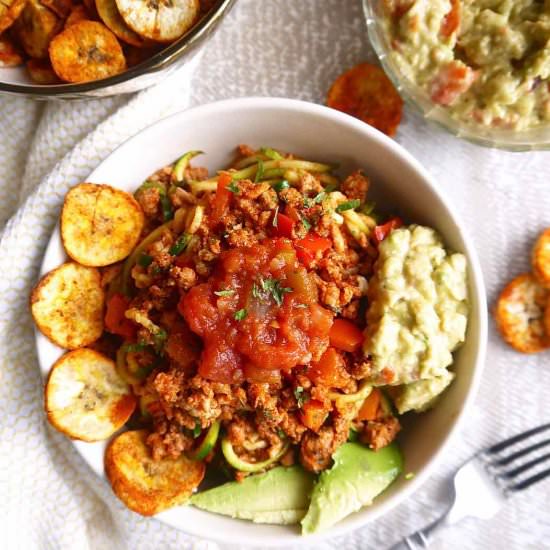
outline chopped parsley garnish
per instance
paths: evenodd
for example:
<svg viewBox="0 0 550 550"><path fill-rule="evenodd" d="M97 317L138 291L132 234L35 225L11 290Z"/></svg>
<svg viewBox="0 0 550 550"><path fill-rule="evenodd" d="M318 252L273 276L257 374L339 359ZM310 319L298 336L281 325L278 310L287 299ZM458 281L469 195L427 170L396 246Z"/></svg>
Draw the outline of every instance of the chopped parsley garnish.
<svg viewBox="0 0 550 550"><path fill-rule="evenodd" d="M235 194L239 194L240 190L237 184L233 181L231 181L229 185L227 185L226 189Z"/></svg>
<svg viewBox="0 0 550 550"><path fill-rule="evenodd" d="M239 310L234 313L234 319L238 321L240 321L246 318L247 314L247 310L243 308Z"/></svg>
<svg viewBox="0 0 550 550"><path fill-rule="evenodd" d="M262 160L259 160L258 163L258 167L255 178L255 183L258 183L263 178L264 170L264 164Z"/></svg>
<svg viewBox="0 0 550 550"><path fill-rule="evenodd" d="M278 182L273 185L273 189L278 193L285 189L289 188L291 186L290 185L287 180L283 180Z"/></svg>
<svg viewBox="0 0 550 550"><path fill-rule="evenodd" d="M302 217L301 220L302 225L303 225L307 232L308 231L310 230L312 226L310 222L304 217Z"/></svg>
<svg viewBox="0 0 550 550"><path fill-rule="evenodd" d="M162 349L168 337L168 335L166 331L162 329L160 329L157 333L153 335L154 345L156 350L159 351Z"/></svg>
<svg viewBox="0 0 550 550"><path fill-rule="evenodd" d="M194 439L198 438L200 436L201 432L201 422L198 420L196 420L195 426L192 433Z"/></svg>
<svg viewBox="0 0 550 550"><path fill-rule="evenodd" d="M235 294L235 290L229 289L224 289L226 290L215 291L214 294L221 297L231 296L231 295Z"/></svg>
<svg viewBox="0 0 550 550"><path fill-rule="evenodd" d="M285 293L290 293L293 289L289 287L282 287L279 279L273 278L268 278L266 279L260 278L260 282L259 286L255 283L253 284L252 291L253 297L259 299L266 299L270 294L279 307L282 305Z"/></svg>
<svg viewBox="0 0 550 550"><path fill-rule="evenodd" d="M358 199L355 199L341 203L336 207L336 211L338 212L342 212L353 209L357 208L360 204L360 200Z"/></svg>
<svg viewBox="0 0 550 550"><path fill-rule="evenodd" d="M273 149L269 147L261 147L260 152L272 160L279 160L283 159L283 157L280 153Z"/></svg>
<svg viewBox="0 0 550 550"><path fill-rule="evenodd" d="M339 186L333 183L331 183L326 186L325 185L324 191L325 193L329 193L337 189L338 187Z"/></svg>
<svg viewBox="0 0 550 550"><path fill-rule="evenodd" d="M139 352L145 350L149 345L145 342L137 342L139 343L127 344L125 347L126 352Z"/></svg>
<svg viewBox="0 0 550 550"><path fill-rule="evenodd" d="M177 256L183 252L186 248L191 238L189 234L183 233L169 249L169 254L173 256Z"/></svg>
<svg viewBox="0 0 550 550"><path fill-rule="evenodd" d="M302 386L297 386L294 390L294 395L296 399L299 408L303 408L302 407L310 398L311 397L307 394Z"/></svg>
<svg viewBox="0 0 550 550"><path fill-rule="evenodd" d="M153 261L153 257L147 254L143 253L144 254L141 254L137 261L138 265L142 266L143 267L148 267Z"/></svg>
<svg viewBox="0 0 550 550"><path fill-rule="evenodd" d="M365 203L361 209L361 213L368 215L372 213L376 207L376 203L374 201L370 201Z"/></svg>
<svg viewBox="0 0 550 550"><path fill-rule="evenodd" d="M275 210L274 217L272 222L272 226L274 227L278 227L278 220L279 206L277 206Z"/></svg>

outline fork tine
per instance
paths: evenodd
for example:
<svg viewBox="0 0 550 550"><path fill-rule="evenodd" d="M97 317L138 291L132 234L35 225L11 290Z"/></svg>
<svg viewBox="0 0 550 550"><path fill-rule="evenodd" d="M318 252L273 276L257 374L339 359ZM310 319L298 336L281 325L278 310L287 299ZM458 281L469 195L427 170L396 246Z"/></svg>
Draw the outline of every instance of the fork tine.
<svg viewBox="0 0 550 550"><path fill-rule="evenodd" d="M523 490L540 481L550 476L550 467L549 469L544 470L533 476L516 484L512 485L506 488L511 491L518 491Z"/></svg>
<svg viewBox="0 0 550 550"><path fill-rule="evenodd" d="M497 476L502 478L511 479L535 466L544 462L550 458L550 453L543 455L532 460L526 463L507 472L503 472Z"/></svg>
<svg viewBox="0 0 550 550"><path fill-rule="evenodd" d="M542 432L550 428L550 423L548 423L509 438L486 449L486 453L492 454L497 453L508 447L517 443L531 436Z"/></svg>
<svg viewBox="0 0 550 550"><path fill-rule="evenodd" d="M499 460L495 460L492 464L500 466L504 466L509 464L517 459L522 457L534 451L544 447L550 444L550 439L537 443L513 453Z"/></svg>

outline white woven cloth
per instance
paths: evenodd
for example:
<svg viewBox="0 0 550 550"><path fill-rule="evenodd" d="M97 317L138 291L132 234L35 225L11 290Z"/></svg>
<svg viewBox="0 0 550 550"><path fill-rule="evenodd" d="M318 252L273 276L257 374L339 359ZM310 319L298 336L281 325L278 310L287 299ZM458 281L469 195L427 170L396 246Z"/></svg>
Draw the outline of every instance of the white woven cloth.
<svg viewBox="0 0 550 550"><path fill-rule="evenodd" d="M230 97L250 95L287 96L321 103L332 80L343 70L360 61L375 59L367 40L359 0L240 0L217 34L204 48L202 57L159 86L136 96L83 102L41 104L14 98L0 98L0 326L0 547L10 549L79 549L218 548L211 543L194 539L152 519L142 518L124 509L112 495L107 485L93 476L66 439L47 428L42 411L42 384L37 366L31 322L27 305L29 291L35 282L41 258L67 188L81 180L123 140L159 118L187 106ZM479 148L459 141L431 127L407 112L396 139L430 170L467 223L481 259L491 304L504 281L528 268L530 246L539 230L550 225L550 153L511 154ZM500 342L491 323L487 364L480 393L460 435L454 441L435 475L411 499L379 521L345 537L319 544L315 548L383 548L439 515L446 501L448 478L455 468L478 447L550 419L550 352L532 357L516 354ZM517 497L494 519L484 523L468 521L446 532L434 549L550 549L550 490L547 482Z"/></svg>

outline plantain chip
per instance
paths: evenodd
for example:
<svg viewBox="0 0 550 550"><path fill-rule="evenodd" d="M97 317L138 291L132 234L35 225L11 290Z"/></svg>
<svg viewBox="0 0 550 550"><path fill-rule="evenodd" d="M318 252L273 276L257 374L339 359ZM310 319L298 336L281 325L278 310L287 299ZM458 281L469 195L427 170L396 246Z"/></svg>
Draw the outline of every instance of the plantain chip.
<svg viewBox="0 0 550 550"><path fill-rule="evenodd" d="M116 0L117 6L122 17L128 26L141 36L157 42L170 42L180 37L191 27L198 17L200 10L199 0Z"/></svg>
<svg viewBox="0 0 550 550"><path fill-rule="evenodd" d="M49 422L58 430L71 438L86 441L98 441L106 439L123 426L135 409L136 400L129 387L118 375L113 361L95 350L83 348L66 353L52 367L45 389L45 408Z"/></svg>
<svg viewBox="0 0 550 550"><path fill-rule="evenodd" d="M550 288L550 227L541 233L536 242L533 248L532 255L532 264L533 272L539 283L548 288Z"/></svg>
<svg viewBox="0 0 550 550"><path fill-rule="evenodd" d="M101 278L98 269L83 266L73 262L67 262L45 275L33 290L31 294L31 313L40 331L53 342L61 347L68 349L75 349L92 343L99 338L103 330L104 291L101 286Z"/></svg>
<svg viewBox="0 0 550 550"><path fill-rule="evenodd" d="M4 36L0 38L0 68L5 67L14 67L22 64L24 59L13 43L8 37Z"/></svg>
<svg viewBox="0 0 550 550"><path fill-rule="evenodd" d="M150 516L186 501L204 477L205 467L203 462L190 460L183 455L177 459L153 460L146 444L148 432L144 430L126 432L115 438L107 448L105 456L105 471L114 492L125 505L132 510L145 516Z"/></svg>
<svg viewBox="0 0 550 550"><path fill-rule="evenodd" d="M56 84L61 82L53 70L49 61L41 59L29 59L26 64L26 67L30 77L35 82L39 84Z"/></svg>
<svg viewBox="0 0 550 550"><path fill-rule="evenodd" d="M126 63L121 47L114 34L102 24L94 21L88 21L82 20L66 28L52 40L49 46L49 53L53 68L56 73L62 80L70 82L84 82L106 78L122 72L126 67Z"/></svg>
<svg viewBox="0 0 550 550"><path fill-rule="evenodd" d="M81 183L71 189L66 195L61 216L61 233L64 246L69 256L83 265L94 266L106 266L117 262L127 257L138 242L144 223L144 216L141 208L133 196L121 190L105 185Z"/></svg>
<svg viewBox="0 0 550 550"><path fill-rule="evenodd" d="M16 21L13 27L25 52L31 57L39 59L47 58L48 54L48 46L53 37L58 33L62 26L62 22L60 18L51 11L36 0L28 0L26 5L20 16Z"/></svg>
<svg viewBox="0 0 550 550"><path fill-rule="evenodd" d="M72 0L40 0L41 4L49 9L61 18L64 19L68 16L73 6Z"/></svg>
<svg viewBox="0 0 550 550"><path fill-rule="evenodd" d="M132 67L138 65L144 61L150 58L157 53L162 50L163 46L160 44L156 44L151 42L147 42L147 44L155 44L150 46L148 45L146 46L136 47L129 44L124 44L123 49L127 64L128 67Z"/></svg>
<svg viewBox="0 0 550 550"><path fill-rule="evenodd" d="M64 27L65 29L70 26L80 21L86 20L90 20L90 16L87 9L84 5L76 5L72 8L70 13L65 21Z"/></svg>
<svg viewBox="0 0 550 550"><path fill-rule="evenodd" d="M327 99L327 106L342 111L363 121L390 136L394 135L401 120L403 107L403 102L394 86L381 68L367 63L363 63L352 68L338 77L329 91Z"/></svg>
<svg viewBox="0 0 550 550"><path fill-rule="evenodd" d="M0 0L0 33L11 26L19 16L25 7L27 0Z"/></svg>
<svg viewBox="0 0 550 550"><path fill-rule="evenodd" d="M124 20L120 14L115 0L96 0L95 3L98 15L106 26L121 40L128 44L138 47L142 46L144 43L144 39L127 26Z"/></svg>

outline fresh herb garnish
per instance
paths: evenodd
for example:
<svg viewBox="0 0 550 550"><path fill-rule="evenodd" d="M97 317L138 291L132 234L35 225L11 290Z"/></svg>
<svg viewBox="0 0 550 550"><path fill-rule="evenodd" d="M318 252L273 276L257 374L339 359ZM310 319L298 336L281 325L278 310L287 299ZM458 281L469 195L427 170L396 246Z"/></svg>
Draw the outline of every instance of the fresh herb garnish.
<svg viewBox="0 0 550 550"><path fill-rule="evenodd" d="M160 194L160 202L162 210L163 220L165 222L169 221L175 216L173 211L171 202L169 198L166 194Z"/></svg>
<svg viewBox="0 0 550 550"><path fill-rule="evenodd" d="M277 206L275 210L274 217L272 222L272 226L277 228L278 226L278 220L279 206Z"/></svg>
<svg viewBox="0 0 550 550"><path fill-rule="evenodd" d="M312 226L310 222L304 217L302 217L301 220L302 225L303 225L307 232L308 231L310 230Z"/></svg>
<svg viewBox="0 0 550 550"><path fill-rule="evenodd" d="M255 178L255 183L258 183L263 178L264 170L264 164L262 160L259 160L258 163L258 167Z"/></svg>
<svg viewBox="0 0 550 550"><path fill-rule="evenodd" d="M235 294L235 290L227 289L224 290L216 291L215 290L214 294L221 297L231 296L231 295Z"/></svg>
<svg viewBox="0 0 550 550"><path fill-rule="evenodd" d="M235 194L239 194L240 190L236 183L237 182L231 181L229 185L227 185L226 189Z"/></svg>
<svg viewBox="0 0 550 550"><path fill-rule="evenodd" d="M339 186L333 183L330 183L325 186L324 191L325 193L329 193L337 189L338 187Z"/></svg>
<svg viewBox="0 0 550 550"><path fill-rule="evenodd" d="M163 348L166 341L168 337L168 335L166 331L162 329L159 329L156 334L153 335L154 344L155 350L159 351Z"/></svg>
<svg viewBox="0 0 550 550"><path fill-rule="evenodd" d="M303 408L302 407L310 398L311 397L307 394L302 386L297 386L294 390L294 395L296 399L299 408Z"/></svg>
<svg viewBox="0 0 550 550"><path fill-rule="evenodd" d="M234 313L234 319L238 321L240 321L246 318L247 314L247 310L243 308L239 310Z"/></svg>
<svg viewBox="0 0 550 550"><path fill-rule="evenodd" d="M143 253L144 254L141 254L137 261L138 265L142 266L143 267L148 267L153 261L153 257L147 254Z"/></svg>
<svg viewBox="0 0 550 550"><path fill-rule="evenodd" d="M286 439L286 434L283 430L279 428L277 431L277 434L280 439Z"/></svg>
<svg viewBox="0 0 550 550"><path fill-rule="evenodd" d="M201 432L201 423L197 418L192 434L194 439L198 438L200 436Z"/></svg>
<svg viewBox="0 0 550 550"><path fill-rule="evenodd" d="M146 349L149 345L145 342L137 342L139 343L127 344L125 347L126 352L133 352L133 353L142 351Z"/></svg>
<svg viewBox="0 0 550 550"><path fill-rule="evenodd" d="M259 151L272 160L279 160L283 159L283 157L280 153L273 149L269 147L262 147Z"/></svg>
<svg viewBox="0 0 550 550"><path fill-rule="evenodd" d="M371 214L374 210L377 204L373 201L369 201L364 204L360 211L364 214L367 215Z"/></svg>
<svg viewBox="0 0 550 550"><path fill-rule="evenodd" d="M360 204L360 200L358 199L355 199L341 203L337 206L335 210L338 212L342 212L353 209L357 208Z"/></svg>
<svg viewBox="0 0 550 550"><path fill-rule="evenodd" d="M283 302L284 294L292 292L293 289L289 287L282 287L279 279L273 278L268 278L266 279L260 278L260 287L254 283L252 289L252 294L254 298L263 299L271 295L278 306L281 306Z"/></svg>
<svg viewBox="0 0 550 550"><path fill-rule="evenodd" d="M183 252L187 246L191 238L189 234L183 233L169 249L169 254L173 256L177 256Z"/></svg>
<svg viewBox="0 0 550 550"><path fill-rule="evenodd" d="M289 188L291 186L290 185L287 180L283 180L278 182L273 185L273 189L278 193L285 189Z"/></svg>

